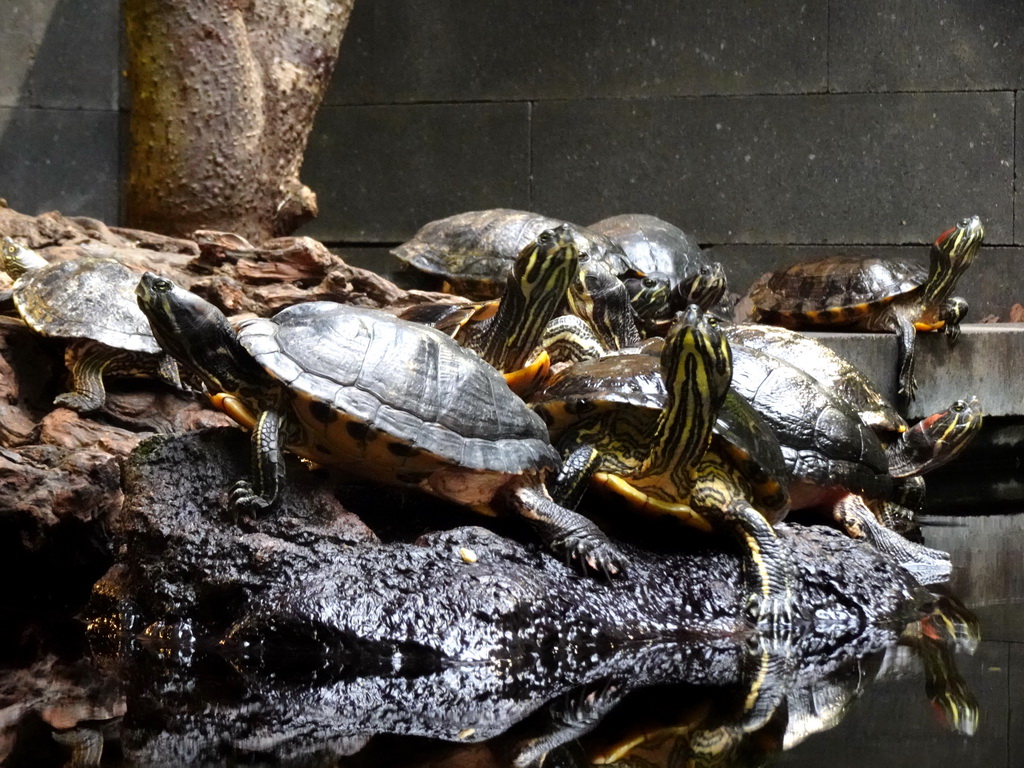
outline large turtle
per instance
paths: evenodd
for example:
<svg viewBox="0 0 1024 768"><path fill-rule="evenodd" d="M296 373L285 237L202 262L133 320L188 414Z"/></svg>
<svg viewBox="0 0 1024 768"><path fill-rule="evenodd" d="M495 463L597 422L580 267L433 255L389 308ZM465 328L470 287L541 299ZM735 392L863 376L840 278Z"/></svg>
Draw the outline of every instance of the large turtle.
<svg viewBox="0 0 1024 768"><path fill-rule="evenodd" d="M624 572L624 558L591 521L552 502L544 486L545 476L559 464L542 421L510 390L499 372L441 332L378 311L330 302L310 302L286 308L271 319L257 318L243 322L236 333L221 312L201 298L149 272L138 282L137 299L162 347L203 381L215 404L252 432L253 458L252 479L238 481L231 495L232 508L251 515L272 509L278 501L284 466L282 448L317 463L338 467L368 479L413 487L486 513L509 508L530 522L550 549L594 574L615 575Z"/></svg>
<svg viewBox="0 0 1024 768"><path fill-rule="evenodd" d="M959 335L959 324L968 309L966 301L953 295L957 281L973 261L983 240L984 229L978 216L964 219L941 234L932 245L929 270L914 262L875 258L839 257L798 263L756 282L749 292L756 320L801 328L829 325L896 333L898 342L898 394L912 400L916 387L913 370L916 332L944 329L952 342Z"/></svg>
<svg viewBox="0 0 1024 768"><path fill-rule="evenodd" d="M710 260L693 237L669 222L649 214L621 214L603 219L590 225L590 229L606 236L621 247L635 267L650 276L663 276L672 290L667 308L671 311L681 310L694 303L707 312L721 300L727 289L727 280L722 264Z"/></svg>
<svg viewBox="0 0 1024 768"><path fill-rule="evenodd" d="M911 568L928 568L948 562L948 554L913 543L878 522L882 504L916 498L920 491L920 477L895 478L890 472L886 450L877 436L860 418L856 411L799 368L769 354L734 343L732 347L734 360L733 386L765 419L779 439L785 460L793 509L813 509L826 511L852 536L866 539L897 562Z"/></svg>
<svg viewBox="0 0 1024 768"><path fill-rule="evenodd" d="M59 394L53 402L80 412L94 411L102 407L106 399L104 376L137 376L160 377L180 389L181 385L175 361L164 354L150 330L149 323L136 304L134 293L140 275L114 259L86 257L51 264L35 252L4 236L2 243L2 268L15 280L11 293L15 307L26 324L41 335L69 340L64 360L73 378L73 391Z"/></svg>
<svg viewBox="0 0 1024 768"><path fill-rule="evenodd" d="M553 432L566 463L553 484L555 498L573 502L588 479L625 498L632 507L646 514L672 517L704 531L725 530L737 536L750 555L756 576L754 605L758 618L774 617L789 610L788 558L771 525L788 510L788 497L781 480L784 470L779 443L743 399L730 396L731 360L729 345L714 319L692 304L670 328L659 359L645 354L612 355L568 368L534 404ZM658 370L646 367L653 360Z"/></svg>
<svg viewBox="0 0 1024 768"><path fill-rule="evenodd" d="M461 213L427 223L408 241L396 247L392 252L397 258L424 272L442 277L456 293L483 298L498 296L504 287L504 281L517 255L544 230L552 230L567 223L560 220L530 212L512 209L499 208ZM620 248L605 236L576 225L572 225L580 251L588 253L590 257L606 265L613 274L626 275L638 273Z"/></svg>
<svg viewBox="0 0 1024 768"><path fill-rule="evenodd" d="M875 432L885 449L891 476L899 478L915 477L937 469L960 455L980 431L983 421L983 413L976 397L954 401L948 408L924 418L910 428L894 406L879 392L865 375L845 359L817 339L799 332L777 326L724 324L726 333L732 343L765 353L795 366L856 411L863 422Z"/></svg>

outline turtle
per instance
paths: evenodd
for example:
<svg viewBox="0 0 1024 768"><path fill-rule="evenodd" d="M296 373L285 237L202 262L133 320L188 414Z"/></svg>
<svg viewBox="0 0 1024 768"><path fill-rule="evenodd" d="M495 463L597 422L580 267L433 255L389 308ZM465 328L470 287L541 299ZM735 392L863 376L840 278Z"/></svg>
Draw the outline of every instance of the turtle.
<svg viewBox="0 0 1024 768"><path fill-rule="evenodd" d="M517 255L542 232L567 224L563 221L531 212L513 209L499 208L466 212L429 222L419 229L412 238L391 251L398 259L421 271L443 278L453 291L474 298L490 298L499 295L504 287L504 279ZM580 250L607 266L613 274L631 276L640 274L617 245L604 236L577 225L571 225Z"/></svg>
<svg viewBox="0 0 1024 768"><path fill-rule="evenodd" d="M811 509L827 512L850 536L866 539L893 560L911 569L948 566L949 554L910 541L881 524L878 519L886 503L915 503L921 492L920 477L897 478L890 474L886 450L878 437L860 418L853 408L799 368L764 352L733 342L733 387L763 416L780 442L785 460L792 510Z"/></svg>
<svg viewBox="0 0 1024 768"><path fill-rule="evenodd" d="M508 386L499 372L440 331L400 319L383 311L323 301L296 304L271 317L245 320L235 330L216 307L164 278L147 272L138 283L137 299L162 347L202 380L214 404L252 433L252 479L239 480L230 495L230 506L239 514L257 515L275 509L284 477L283 448L317 464L337 467L367 479L414 488L487 514L509 510L528 520L548 547L590 574L608 578L625 574L626 559L593 522L551 501L543 481L558 466L558 457L543 423Z"/></svg>
<svg viewBox="0 0 1024 768"><path fill-rule="evenodd" d="M100 409L106 402L104 377L157 376L180 389L182 385L175 361L163 352L150 330L149 323L136 304L134 293L140 275L112 258L86 257L51 264L36 252L4 236L2 243L2 267L14 281L11 297L18 314L31 329L43 336L68 340L65 361L73 379L73 390L56 396L54 403L84 413Z"/></svg>
<svg viewBox="0 0 1024 768"><path fill-rule="evenodd" d="M951 342L958 338L961 321L967 311L967 301L952 294L959 278L974 260L984 238L984 230L979 216L972 216L944 231L932 244L929 270L912 261L854 257L835 257L798 263L756 281L749 292L755 320L800 328L839 326L872 331L888 331L896 334L898 345L897 394L908 401L915 397L914 359L916 331L944 330Z"/></svg>
<svg viewBox="0 0 1024 768"><path fill-rule="evenodd" d="M776 326L750 324L738 325L725 323L724 327L731 342L755 349L790 363L808 374L827 390L855 409L863 422L878 436L886 452L890 474L897 478L916 478L947 463L960 454L980 431L984 415L976 397L956 400L947 408L921 420L911 429L895 407L880 393L863 373L819 340L799 332ZM908 494L915 481L908 480L904 492ZM900 511L888 507L885 511L887 517ZM923 496L923 487L913 492Z"/></svg>
<svg viewBox="0 0 1024 768"><path fill-rule="evenodd" d="M706 312L719 303L727 290L728 284L724 269L720 263L710 260L693 237L671 223L652 215L631 213L612 216L591 224L588 228L606 236L621 247L635 267L651 278L663 280L671 290L665 309L671 313L683 309L690 304L697 304ZM630 278L626 284L632 288L630 282L643 278Z"/></svg>
<svg viewBox="0 0 1024 768"><path fill-rule="evenodd" d="M499 300L464 304L433 303L413 306L399 316L405 319L440 327L463 346L475 351L487 362L503 373L513 390L525 396L545 378L550 362L547 353L538 347L548 323L563 308L568 288L578 272L579 253L573 231L568 225L560 225L552 229L543 231L518 254L509 271L504 292Z"/></svg>
<svg viewBox="0 0 1024 768"><path fill-rule="evenodd" d="M693 304L671 326L658 359L644 353L607 356L569 368L532 404L548 425L563 457L563 467L552 483L553 497L572 506L589 480L625 498L631 507L645 514L672 517L703 531L726 530L738 536L753 561L756 584L752 604L757 620L774 619L789 610L788 558L771 525L788 510L788 496L781 478L783 471L781 451L770 431L742 399L730 396L731 360L729 344L712 317Z"/></svg>

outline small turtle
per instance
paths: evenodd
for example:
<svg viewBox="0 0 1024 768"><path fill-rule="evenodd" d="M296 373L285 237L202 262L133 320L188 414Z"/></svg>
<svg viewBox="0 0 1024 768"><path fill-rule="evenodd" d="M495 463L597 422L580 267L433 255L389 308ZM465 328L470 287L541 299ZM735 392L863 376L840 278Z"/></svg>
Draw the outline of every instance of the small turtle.
<svg viewBox="0 0 1024 768"><path fill-rule="evenodd" d="M756 320L800 328L836 325L872 331L888 331L896 334L898 342L898 393L909 400L915 396L914 361L916 331L944 330L952 342L959 336L959 325L967 310L966 300L951 295L961 275L972 263L983 241L984 231L980 218L974 215L942 233L932 245L930 269L913 262L875 258L841 257L798 263L756 282L749 292Z"/></svg>
<svg viewBox="0 0 1024 768"><path fill-rule="evenodd" d="M694 238L674 225L655 216L644 214L620 214L591 224L590 229L606 236L621 247L635 267L651 278L665 280L672 292L666 307L670 314L696 303L706 312L719 303L727 290L727 280L722 264L710 260Z"/></svg>
<svg viewBox="0 0 1024 768"><path fill-rule="evenodd" d="M253 457L252 480L239 480L231 495L231 506L250 515L275 508L284 474L282 448L321 465L339 467L367 479L415 488L488 514L507 507L529 521L551 550L596 575L622 575L626 560L592 522L552 501L544 486L545 476L559 465L542 421L510 390L499 372L443 333L380 311L328 302L309 302L289 307L273 317L245 320L235 332L219 309L169 281L147 272L137 286L138 301L162 347L203 381L214 403L252 433Z"/></svg>
<svg viewBox="0 0 1024 768"><path fill-rule="evenodd" d="M104 377L160 377L178 388L182 387L174 360L164 354L150 330L149 323L136 304L134 293L140 275L114 259L87 257L51 264L35 252L5 237L2 244L3 269L15 281L11 293L16 310L27 325L42 336L69 340L65 358L73 379L74 390L57 396L54 403L81 412L93 411L102 407L106 399Z"/></svg>
<svg viewBox="0 0 1024 768"><path fill-rule="evenodd" d="M544 393L534 405L554 433L565 463L553 485L556 500L575 500L591 475L596 483L624 497L632 507L646 514L672 517L700 530L724 529L738 536L754 563L757 582L755 606L759 619L788 611L788 558L771 525L788 510L788 496L782 481L784 467L778 443L756 413L741 398L730 396L731 360L729 345L714 319L692 304L670 329L659 359L646 354L612 355L568 368Z"/></svg>

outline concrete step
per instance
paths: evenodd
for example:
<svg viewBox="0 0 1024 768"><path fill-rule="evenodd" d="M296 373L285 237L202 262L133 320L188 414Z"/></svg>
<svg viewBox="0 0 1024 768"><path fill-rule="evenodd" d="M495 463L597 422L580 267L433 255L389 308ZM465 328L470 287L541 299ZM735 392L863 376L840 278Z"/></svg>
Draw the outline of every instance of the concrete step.
<svg viewBox="0 0 1024 768"><path fill-rule="evenodd" d="M905 415L912 421L948 407L955 400L977 396L986 415L996 417L1016 417L1024 415L1024 388L1021 377L1024 367L1024 324L998 323L963 325L959 340L951 346L943 333L918 333L916 359L917 397L909 406ZM839 332L809 332L865 373L884 395L896 402L897 343L894 334Z"/></svg>

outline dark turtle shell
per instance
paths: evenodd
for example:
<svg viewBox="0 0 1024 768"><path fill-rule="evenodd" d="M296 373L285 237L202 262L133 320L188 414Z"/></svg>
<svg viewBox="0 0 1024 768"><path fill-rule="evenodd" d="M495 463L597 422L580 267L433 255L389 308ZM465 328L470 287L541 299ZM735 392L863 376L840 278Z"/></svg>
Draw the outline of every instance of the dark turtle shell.
<svg viewBox="0 0 1024 768"><path fill-rule="evenodd" d="M294 409L311 442L309 453L336 463L366 462L368 474L434 471L438 463L475 471L516 474L552 467L558 462L543 423L508 387L500 373L439 331L399 319L385 312L329 302L309 302L285 309L270 319L258 318L246 321L239 327L238 340L269 374L286 386Z"/></svg>
<svg viewBox="0 0 1024 768"><path fill-rule="evenodd" d="M884 448L876 435L847 403L824 388L807 373L779 358L733 342L733 388L749 402L768 423L780 442L791 482L792 507L814 506L822 498L839 490L862 494L871 498L889 499L893 493L893 485Z"/></svg>
<svg viewBox="0 0 1024 768"><path fill-rule="evenodd" d="M866 424L880 434L904 432L907 428L907 423L896 409L861 371L831 349L816 339L799 332L776 326L764 325L739 325L723 324L729 341L770 354L802 369L827 389L851 405Z"/></svg>
<svg viewBox="0 0 1024 768"><path fill-rule="evenodd" d="M391 251L397 258L424 272L445 278L456 291L472 296L489 297L499 295L512 263L523 248L535 239L542 231L557 228L567 222L534 213L511 209L499 208L461 213L427 223L408 241ZM616 275L636 272L621 249L605 236L576 225L571 225L579 250L589 254L592 259L605 264Z"/></svg>
<svg viewBox="0 0 1024 768"><path fill-rule="evenodd" d="M835 317L810 318L826 322L849 322L872 312L897 298L919 290L928 278L928 268L913 261L854 257L834 257L798 263L772 274L752 287L750 297L757 310L785 316L834 312Z"/></svg>
<svg viewBox="0 0 1024 768"><path fill-rule="evenodd" d="M74 339L91 339L113 348L156 354L162 351L152 334L149 322L136 303L135 290L141 276L114 259L85 257L52 264L25 273L15 282L12 292L15 304L24 321L37 332L46 336Z"/></svg>
<svg viewBox="0 0 1024 768"><path fill-rule="evenodd" d="M670 276L674 281L687 280L708 264L708 260L694 237L668 222L654 216L645 214L622 214L603 219L590 225L590 229L607 237L620 246L634 265L644 273L659 273Z"/></svg>

